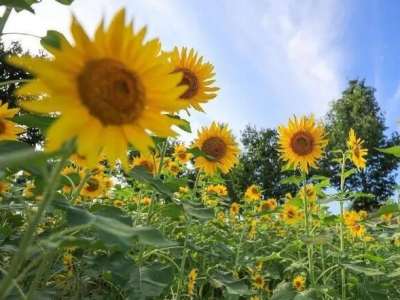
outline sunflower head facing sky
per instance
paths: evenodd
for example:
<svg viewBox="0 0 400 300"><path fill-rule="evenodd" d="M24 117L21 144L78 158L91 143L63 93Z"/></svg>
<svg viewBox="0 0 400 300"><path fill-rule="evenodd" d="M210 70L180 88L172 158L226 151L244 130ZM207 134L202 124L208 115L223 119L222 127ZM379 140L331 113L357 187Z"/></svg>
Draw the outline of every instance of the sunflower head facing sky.
<svg viewBox="0 0 400 300"><path fill-rule="evenodd" d="M203 168L207 174L214 175L218 169L225 174L239 161L237 155L241 153L237 143L234 140L232 136L231 131L227 129L227 125L223 125L213 122L210 128L203 127L201 132L198 130L198 137L193 143L192 147L197 147L211 158L203 157L197 157L195 164L195 168Z"/></svg>
<svg viewBox="0 0 400 300"><path fill-rule="evenodd" d="M299 121L294 115L294 120L290 119L289 118L288 127L280 126L278 128L279 134L278 151L282 152L281 159L286 162L288 167L295 169L299 166L300 170L303 172L308 173L309 167L317 168L316 164L316 160L322 157L323 148L327 145L328 140L324 139L324 127L320 124L315 124L315 118L313 115L308 118L303 115Z"/></svg>
<svg viewBox="0 0 400 300"><path fill-rule="evenodd" d="M127 147L130 143L142 153L155 145L149 132L162 137L175 136L176 134L170 127L180 121L169 117L165 113L173 113L183 108L180 97L187 90L187 86L180 85L183 76L182 72L171 73L171 68L167 56L161 53L161 45L157 39L145 41L146 28L142 28L135 33L132 22L125 26L125 10L121 9L113 18L108 28L104 28L104 21L100 24L91 40L74 17L71 27L71 31L75 44L71 45L62 39L60 50L46 45L47 50L53 55L54 59L50 60L22 57L11 57L10 62L15 66L27 69L38 79L22 86L17 93L23 95L36 95L42 91L48 96L42 100L22 102L21 106L33 112L45 114L56 112L60 113L60 117L52 124L47 133L48 141L46 147L47 151L53 151L61 147L65 141L76 138L77 154L87 158L89 165L94 166L97 162L97 155L104 148L111 164L120 159L124 169L128 169Z"/></svg>
<svg viewBox="0 0 400 300"><path fill-rule="evenodd" d="M171 62L173 73L181 73L183 77L179 85L187 88L180 96L180 100L187 108L192 107L197 110L203 112L203 108L199 104L206 103L216 97L216 92L220 88L211 86L216 81L211 79L216 75L213 72L214 66L208 62L203 64L203 57L198 57L198 54L191 48L189 52L184 46L180 52L176 46L171 54Z"/></svg>

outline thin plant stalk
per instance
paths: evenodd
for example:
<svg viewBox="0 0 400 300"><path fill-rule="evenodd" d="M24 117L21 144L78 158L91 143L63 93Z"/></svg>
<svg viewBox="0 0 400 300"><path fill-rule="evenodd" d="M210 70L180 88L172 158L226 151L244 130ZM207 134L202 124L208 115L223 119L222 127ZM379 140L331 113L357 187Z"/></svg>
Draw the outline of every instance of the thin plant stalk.
<svg viewBox="0 0 400 300"><path fill-rule="evenodd" d="M304 193L303 197L305 216L305 223L306 233L307 237L310 237L310 218L308 208L307 198L306 187L306 179L305 174L302 174L303 180L303 185ZM307 244L307 250L309 266L309 270L311 286L315 287L314 269L313 254L313 245L311 244Z"/></svg>
<svg viewBox="0 0 400 300"><path fill-rule="evenodd" d="M345 256L344 255L345 244L344 243L344 202L343 195L345 179L344 177L346 156L343 152L343 156L341 166L341 174L340 195L339 199L340 207L340 219L341 217L340 226L340 249L341 257ZM346 300L346 278L345 269L343 266L341 269L341 288L342 300Z"/></svg>

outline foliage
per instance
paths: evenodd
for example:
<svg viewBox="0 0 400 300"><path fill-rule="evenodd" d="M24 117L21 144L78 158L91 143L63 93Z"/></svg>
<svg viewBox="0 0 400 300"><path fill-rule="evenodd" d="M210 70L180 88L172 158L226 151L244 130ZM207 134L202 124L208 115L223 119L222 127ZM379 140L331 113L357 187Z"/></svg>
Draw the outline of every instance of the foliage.
<svg viewBox="0 0 400 300"><path fill-rule="evenodd" d="M229 189L231 198L237 200L243 197L245 190L253 184L259 185L263 191L263 195L264 199L273 198L279 199L284 198L285 194L294 190L293 186L287 185L282 185L279 181L292 172L289 171L285 174L281 173L284 164L279 158L279 153L275 150L278 146L277 141L277 131L274 129L258 129L247 124L245 129L241 134L241 142L243 146L243 152L240 156L240 161L236 166L226 177L227 182Z"/></svg>
<svg viewBox="0 0 400 300"><path fill-rule="evenodd" d="M323 174L332 178L332 185L339 189L340 184L340 178L331 176L338 172L338 166L331 163L332 159L336 157L336 153L331 150L347 148L345 142L351 127L365 141L364 148L368 149L367 164L367 168L351 177L346 183L346 188L373 194L376 198L367 198L361 197L354 200L352 207L357 210L364 209L370 211L374 210L391 196L393 195L393 188L396 184L395 179L396 175L395 171L399 163L399 159L395 157L382 154L375 148L386 148L400 144L400 137L398 133L393 133L389 138L385 134L386 127L384 114L381 110L375 97L375 89L366 85L364 80L355 79L349 81L347 88L342 93L342 97L330 104L330 108L325 118L326 131L329 133L329 142L326 152L326 157L321 161Z"/></svg>

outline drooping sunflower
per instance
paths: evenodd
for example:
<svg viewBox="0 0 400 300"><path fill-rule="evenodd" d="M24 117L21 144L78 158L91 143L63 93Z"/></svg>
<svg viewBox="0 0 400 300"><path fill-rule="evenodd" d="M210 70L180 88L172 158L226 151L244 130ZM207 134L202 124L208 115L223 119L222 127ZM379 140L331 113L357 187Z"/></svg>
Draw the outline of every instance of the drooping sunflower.
<svg viewBox="0 0 400 300"><path fill-rule="evenodd" d="M200 104L205 103L216 97L216 92L220 88L210 86L216 81L211 79L215 74L213 72L214 66L208 62L203 64L203 57L198 57L198 54L192 48L188 53L187 48L183 47L180 52L176 46L171 54L171 64L173 73L182 73L183 77L179 85L185 86L186 90L180 95L181 102L185 103L186 107L192 107L197 110L203 112L203 110Z"/></svg>
<svg viewBox="0 0 400 300"><path fill-rule="evenodd" d="M293 279L292 284L295 289L300 292L301 291L304 289L306 280L305 280L304 276L300 275L298 275Z"/></svg>
<svg viewBox="0 0 400 300"><path fill-rule="evenodd" d="M231 130L227 130L227 125L221 125L213 122L210 128L203 127L201 132L198 132L198 137L193 143L192 147L197 147L206 154L215 159L210 159L206 157L197 157L195 164L195 168L203 168L206 173L213 175L217 172L218 169L225 174L233 167L233 165L239 161L237 155L241 152L239 149L237 144L231 135Z"/></svg>
<svg viewBox="0 0 400 300"><path fill-rule="evenodd" d="M248 188L247 189L244 196L245 196L245 200L247 203L251 203L253 201L259 201L261 198L261 188L257 185L253 184Z"/></svg>
<svg viewBox="0 0 400 300"><path fill-rule="evenodd" d="M279 146L278 151L282 152L281 159L286 162L288 167L295 169L299 166L302 172L308 173L309 166L317 169L316 160L322 157L322 151L329 141L324 138L324 127L320 124L315 124L315 117L312 115L311 117L307 118L303 115L299 121L294 115L294 120L289 119L288 127L280 126L278 127L279 135L279 140L278 142Z"/></svg>
<svg viewBox="0 0 400 300"><path fill-rule="evenodd" d="M251 276L252 281L252 285L254 289L260 290L264 288L265 282L263 276L261 275L257 272Z"/></svg>
<svg viewBox="0 0 400 300"><path fill-rule="evenodd" d="M348 146L351 153L351 159L355 165L358 169L365 169L366 167L366 159L364 156L368 155L368 150L363 148L362 149L362 144L365 142L359 138L357 138L353 129L351 128L349 132L349 138L347 141L347 146Z"/></svg>
<svg viewBox="0 0 400 300"><path fill-rule="evenodd" d="M174 147L174 155L180 164L184 164L192 158L194 156L190 153L186 152L186 147L183 145L181 144Z"/></svg>
<svg viewBox="0 0 400 300"><path fill-rule="evenodd" d="M146 168L147 172L152 174L154 175L156 171L156 168L153 157L149 154L145 154L141 153L139 157L135 157L130 165L130 168L133 168L137 166L143 166Z"/></svg>
<svg viewBox="0 0 400 300"><path fill-rule="evenodd" d="M262 201L259 207L259 211L262 211L266 210L266 211L270 210L274 210L277 206L277 202L275 198L271 198L265 201Z"/></svg>
<svg viewBox="0 0 400 300"><path fill-rule="evenodd" d="M76 137L77 153L87 158L89 166L94 166L97 162L97 154L104 148L111 164L120 159L124 169L128 169L127 147L129 143L140 151L148 151L148 147L155 147L149 132L162 137L176 136L171 126L180 122L164 113L178 111L184 107L179 98L186 90L187 86L177 86L182 80L182 72L172 74L167 55L161 53L161 46L158 39L144 41L146 27L134 33L132 22L125 26L125 10L121 9L113 18L108 28L104 28L104 21L99 25L92 40L74 18L70 29L76 45L71 46L66 40L62 40L60 49L44 46L54 56L54 60L12 57L9 61L15 66L27 69L38 79L23 86L18 93L22 95L46 93L46 99L35 101L25 101L20 105L28 110L39 113L61 112L59 119L52 124L47 133L48 141L45 148L49 151L57 150L66 141Z"/></svg>
<svg viewBox="0 0 400 300"><path fill-rule="evenodd" d="M1 105L1 101L0 103L0 141L5 140L17 140L18 136L16 135L24 132L24 129L20 128L21 127L16 127L16 124L7 118L11 118L16 115L19 111L18 107L13 109L8 109L8 103Z"/></svg>
<svg viewBox="0 0 400 300"><path fill-rule="evenodd" d="M188 276L188 294L191 295L193 294L195 288L195 284L197 277L198 274L196 269L191 269L191 270Z"/></svg>

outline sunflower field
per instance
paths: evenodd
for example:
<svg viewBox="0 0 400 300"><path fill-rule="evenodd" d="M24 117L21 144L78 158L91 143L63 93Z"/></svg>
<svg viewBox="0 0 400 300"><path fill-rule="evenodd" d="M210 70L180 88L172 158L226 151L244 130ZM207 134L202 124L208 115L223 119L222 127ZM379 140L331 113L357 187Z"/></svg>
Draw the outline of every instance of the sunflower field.
<svg viewBox="0 0 400 300"><path fill-rule="evenodd" d="M309 174L311 169L318 171L318 162L324 155L330 136L314 116L289 117L288 123L278 127L279 143L277 149L286 165L281 171L288 174L281 183L296 185L296 192L279 199L263 197L261 188L255 184L249 186L241 201L233 202L229 197L224 177L239 160L240 148L227 124L212 123L200 129L191 144L172 143L179 130L190 132L190 110L205 111L205 104L216 97L219 89L214 82L214 67L192 48L163 49L159 39L146 39L146 28L135 28L123 9L117 12L107 26L102 20L93 35L88 35L74 17L71 27L73 43L56 31L50 31L40 41L52 58L10 57L8 63L33 74L34 79L24 81L16 91L20 108L29 113L17 116L19 108L0 107L0 299L270 299L274 300L347 299L400 299L400 210L398 201L388 202L375 212L345 210L344 202L371 195L344 189L345 180L366 168L364 141L351 129L348 136L346 149L337 149L335 161L340 167L341 190L327 194L331 178ZM45 135L44 147L34 148L18 139L31 127L40 129ZM330 214L326 204L336 201L340 206L340 215ZM400 146L381 150L387 155L400 156ZM18 83L2 78L1 86Z"/></svg>

